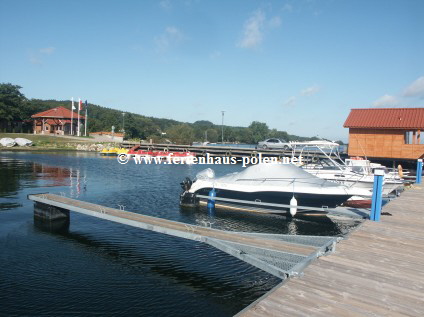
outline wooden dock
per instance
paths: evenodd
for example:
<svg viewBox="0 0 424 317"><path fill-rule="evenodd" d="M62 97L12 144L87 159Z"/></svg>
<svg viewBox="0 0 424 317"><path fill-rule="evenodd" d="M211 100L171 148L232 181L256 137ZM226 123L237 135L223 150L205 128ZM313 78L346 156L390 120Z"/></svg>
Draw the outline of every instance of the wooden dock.
<svg viewBox="0 0 424 317"><path fill-rule="evenodd" d="M407 190L398 198L392 201L383 208L381 222L366 221L346 239L340 242L335 253L329 256L319 258L306 268L302 277L291 278L282 283L238 314L238 317L291 316L424 316L424 186L414 185L412 189Z"/></svg>

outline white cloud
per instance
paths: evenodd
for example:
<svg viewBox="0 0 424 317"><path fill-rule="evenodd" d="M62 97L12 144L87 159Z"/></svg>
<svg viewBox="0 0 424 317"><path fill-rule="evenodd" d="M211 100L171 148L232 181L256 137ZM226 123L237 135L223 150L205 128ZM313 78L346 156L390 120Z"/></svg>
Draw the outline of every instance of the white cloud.
<svg viewBox="0 0 424 317"><path fill-rule="evenodd" d="M290 4L286 3L282 8L283 11L286 11L291 12L293 10L293 6Z"/></svg>
<svg viewBox="0 0 424 317"><path fill-rule="evenodd" d="M168 0L162 0L164 1L160 1L159 4L160 7L165 10L170 10L172 9L172 5L170 1Z"/></svg>
<svg viewBox="0 0 424 317"><path fill-rule="evenodd" d="M301 93L302 96L310 96L315 94L319 92L320 91L320 87L316 85L312 85L314 86L311 86L302 90Z"/></svg>
<svg viewBox="0 0 424 317"><path fill-rule="evenodd" d="M176 27L170 26L172 27L167 27L163 33L159 36L155 38L156 47L158 51L163 52L167 51L171 46L173 46L177 45L182 42L185 38L184 34L178 29Z"/></svg>
<svg viewBox="0 0 424 317"><path fill-rule="evenodd" d="M424 76L421 76L412 83L404 90L403 95L403 96L410 97L419 97L424 98Z"/></svg>
<svg viewBox="0 0 424 317"><path fill-rule="evenodd" d="M278 16L274 16L276 17L271 18L268 23L268 25L272 28L277 28L281 26L281 18Z"/></svg>
<svg viewBox="0 0 424 317"><path fill-rule="evenodd" d="M47 48L43 48L39 49L39 52L43 54L51 55L56 49L55 47L45 47Z"/></svg>
<svg viewBox="0 0 424 317"><path fill-rule="evenodd" d="M265 14L260 10L258 10L245 22L244 27L244 34L242 39L239 44L240 47L245 48L254 48L260 45L262 41L263 37L263 29L265 18Z"/></svg>
<svg viewBox="0 0 424 317"><path fill-rule="evenodd" d="M294 106L296 101L296 97L294 96L292 96L286 100L283 104L283 107L290 107Z"/></svg>
<svg viewBox="0 0 424 317"><path fill-rule="evenodd" d="M392 107L397 106L401 103L400 102L396 97L386 94L379 98L375 101L373 102L373 106L376 107Z"/></svg>

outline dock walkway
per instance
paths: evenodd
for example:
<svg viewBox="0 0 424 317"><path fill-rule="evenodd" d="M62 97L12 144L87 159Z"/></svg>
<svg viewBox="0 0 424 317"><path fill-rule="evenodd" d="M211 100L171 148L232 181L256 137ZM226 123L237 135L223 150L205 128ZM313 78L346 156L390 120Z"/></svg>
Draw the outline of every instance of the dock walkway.
<svg viewBox="0 0 424 317"><path fill-rule="evenodd" d="M381 222L366 222L350 235L347 239L340 242L335 253L326 257L320 257L305 269L303 276L288 279L238 314L239 317L288 316L424 316L424 187L415 185L412 189L407 190L398 198L392 201L384 207Z"/></svg>
<svg viewBox="0 0 424 317"><path fill-rule="evenodd" d="M39 218L52 219L60 217L69 218L69 211L75 212L147 230L205 243L278 277L285 279L286 277L299 275L307 265L316 258L332 251L337 241L336 237L306 236L237 232L224 231L210 227L188 224L117 209L52 194L34 194L27 197L35 202L34 215Z"/></svg>

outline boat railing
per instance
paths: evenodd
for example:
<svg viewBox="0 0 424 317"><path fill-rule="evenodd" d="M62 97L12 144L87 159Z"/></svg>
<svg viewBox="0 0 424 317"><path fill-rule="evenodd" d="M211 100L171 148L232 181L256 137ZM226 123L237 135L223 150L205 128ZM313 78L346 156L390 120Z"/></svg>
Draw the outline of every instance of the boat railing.
<svg viewBox="0 0 424 317"><path fill-rule="evenodd" d="M300 183L307 184L319 185L323 186L324 184L328 183L328 181L324 179L318 178L305 177L303 178L263 178L243 179L238 179L235 181L255 181L259 182L272 181L287 181L288 184Z"/></svg>

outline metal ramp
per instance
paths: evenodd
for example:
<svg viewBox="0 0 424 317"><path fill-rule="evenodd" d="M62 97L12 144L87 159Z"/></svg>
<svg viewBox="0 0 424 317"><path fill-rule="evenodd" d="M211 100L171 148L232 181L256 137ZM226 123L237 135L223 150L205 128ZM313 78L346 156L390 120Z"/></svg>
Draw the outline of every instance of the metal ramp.
<svg viewBox="0 0 424 317"><path fill-rule="evenodd" d="M335 245L340 238L334 237L285 235L225 231L196 225L192 225L160 218L153 217L127 211L107 207L52 194L27 195L29 199L35 202L34 213L36 217L49 220L69 218L69 210L99 218L156 232L205 243L280 278L285 278L299 275L308 264L316 258L334 250Z"/></svg>

